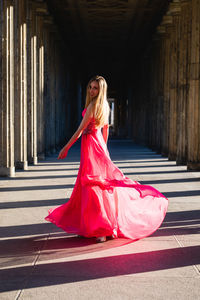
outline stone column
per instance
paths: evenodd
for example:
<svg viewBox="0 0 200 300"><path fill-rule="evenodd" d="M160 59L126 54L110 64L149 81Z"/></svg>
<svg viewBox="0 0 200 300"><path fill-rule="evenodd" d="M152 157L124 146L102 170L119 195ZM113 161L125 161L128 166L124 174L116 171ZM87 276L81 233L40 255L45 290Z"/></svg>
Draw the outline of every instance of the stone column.
<svg viewBox="0 0 200 300"><path fill-rule="evenodd" d="M13 1L9 0L3 0L0 5L1 11L0 10L1 22L1 28L2 42L1 46L2 48L1 52L2 60L2 90L0 102L1 116L0 128L1 128L1 144L0 169L0 175L13 177L15 175L14 158L14 30Z"/></svg>
<svg viewBox="0 0 200 300"><path fill-rule="evenodd" d="M47 23L44 28L44 108L45 106L44 115L44 119L45 139L45 155L47 155L49 154L50 142L50 129L49 131L50 126L49 111L50 113L49 96L50 92L49 91L49 80L50 76L49 71L49 59L50 61L49 52L49 33L48 26ZM43 21L46 23L46 19Z"/></svg>
<svg viewBox="0 0 200 300"><path fill-rule="evenodd" d="M173 25L171 29L171 35L170 41L171 39L170 51L171 55L170 56L170 103L169 136L169 154L168 156L169 160L176 160L177 148L177 122L178 114L177 110L178 94L178 71L179 49L179 44L180 36L179 38L180 30L180 12L181 10L179 0L174 1L170 4L169 11L173 18Z"/></svg>
<svg viewBox="0 0 200 300"><path fill-rule="evenodd" d="M15 99L15 143L16 141L15 150L16 156L15 158L16 168L27 170L28 166L27 159L27 35L26 12L26 7L27 1L23 0L18 2L17 2L15 7L16 11L15 13L17 18L16 27L17 44L15 48L16 50L16 69L15 76L17 92Z"/></svg>
<svg viewBox="0 0 200 300"><path fill-rule="evenodd" d="M188 145L187 128L187 121L188 121L187 117L189 94L188 96L189 86L189 76L190 56L191 34L191 16L192 18L191 11L192 7L191 4L191 0L181 0L181 24L180 39L179 64L178 68L179 72L178 79L179 80L178 85L178 102L177 137L177 156L176 161L177 165L183 165L187 163L187 149Z"/></svg>
<svg viewBox="0 0 200 300"><path fill-rule="evenodd" d="M53 25L52 25L50 30L50 46L49 50L50 50L49 54L51 58L50 61L50 79L49 83L50 97L50 104L49 102L50 108L50 135L51 133L50 140L50 149L51 153L55 153L56 151L56 145L55 134L56 136L55 127L55 116L56 96L55 92L56 82L56 67L55 69L56 61L56 55L54 33L53 29Z"/></svg>
<svg viewBox="0 0 200 300"><path fill-rule="evenodd" d="M31 2L28 8L29 28L29 36L30 40L29 47L30 47L29 54L29 85L30 91L28 94L28 160L30 163L37 164L38 159L37 154L37 110L38 88L38 75L37 77L38 71L38 38L36 34L36 18L35 7L33 2Z"/></svg>
<svg viewBox="0 0 200 300"><path fill-rule="evenodd" d="M2 71L3 53L3 44L4 46L3 39L3 27L4 23L3 22L4 18L3 5L3 1L1 1L0 4L0 119L3 120L3 106L2 89L2 79L3 79L2 75ZM4 123L0 122L0 165L3 166L3 155L2 157L3 151L3 145L2 141L3 133L3 124Z"/></svg>
<svg viewBox="0 0 200 300"><path fill-rule="evenodd" d="M44 116L44 49L43 28L44 30L43 23L43 17L41 16L37 16L37 26L38 46L38 52L39 50L38 57L38 89L37 110L37 143L38 159L44 159L45 157L45 143L44 128L45 126L44 121L45 123ZM40 12L41 7L37 7L36 12Z"/></svg>
<svg viewBox="0 0 200 300"><path fill-rule="evenodd" d="M188 124L187 128L188 138L188 157L187 166L189 170L200 170L200 93L199 89L200 85L200 68L199 70L200 62L200 0L192 0L192 24L191 47L190 69L189 90L188 113Z"/></svg>
<svg viewBox="0 0 200 300"><path fill-rule="evenodd" d="M169 146L169 80L170 66L169 62L170 58L170 36L172 24L172 16L168 14L163 17L161 24L157 30L157 34L159 39L157 49L156 57L160 56L159 57L159 61L158 66L156 71L158 76L154 79L160 83L156 87L158 95L158 117L157 115L158 123L158 127L159 133L157 133L158 137L160 135L159 143L157 142L160 146L158 150L163 156L168 156ZM154 70L154 65L153 68Z"/></svg>
<svg viewBox="0 0 200 300"><path fill-rule="evenodd" d="M160 53L159 49L160 45L160 40L155 40L155 38L152 45L153 49L151 50L150 57L147 58L150 62L150 68L152 76L149 76L149 82L148 86L149 94L153 110L154 111L150 111L151 107L149 107L149 111L148 115L152 116L151 117L151 130L148 135L148 143L153 150L158 150L159 152L160 144L160 132L159 115L160 117L159 94L160 78L159 76L163 67L160 64Z"/></svg>
<svg viewBox="0 0 200 300"><path fill-rule="evenodd" d="M169 22L168 26L158 26L157 31L160 36L161 36L162 42L162 51L161 60L163 63L164 74L163 75L163 132L162 137L161 154L164 156L168 156L169 146L169 90L170 90L169 86L170 66L170 62L169 64L170 58L170 37L171 25Z"/></svg>
<svg viewBox="0 0 200 300"><path fill-rule="evenodd" d="M55 71L56 75L55 90L55 102L56 100L55 107L55 148L56 150L60 149L59 146L60 125L61 109L60 105L61 99L60 74L61 70L60 69L60 64L59 49L58 45L59 41L60 40L56 39L56 45L55 52L56 58Z"/></svg>
<svg viewBox="0 0 200 300"><path fill-rule="evenodd" d="M148 113L147 113L149 121L148 128L148 146L160 153L161 151L162 140L163 128L162 119L163 121L163 92L164 72L162 56L163 57L162 49L163 41L162 43L163 38L162 36L163 34L162 29L160 34L155 34L153 37L151 48L148 59L149 63L149 68L147 65L148 73L148 79L144 82L148 83L147 98L149 94L149 102L147 99L148 107Z"/></svg>
<svg viewBox="0 0 200 300"><path fill-rule="evenodd" d="M164 95L163 91L164 87L164 58L163 51L164 47L163 38L161 38L157 47L158 50L155 55L158 56L159 60L157 64L157 70L156 68L157 73L157 77L158 84L156 85L157 91L157 132L156 145L157 151L158 153L162 153L163 138L163 133L164 107Z"/></svg>
<svg viewBox="0 0 200 300"><path fill-rule="evenodd" d="M41 43L40 45L39 52L39 97L38 99L39 103L38 116L39 114L38 127L39 125L38 132L38 158L40 159L44 159L45 157L44 134L44 47Z"/></svg>
<svg viewBox="0 0 200 300"><path fill-rule="evenodd" d="M44 20L44 77L44 104L45 110L44 114L45 124L45 154L48 155L51 153L56 151L55 144L55 103L56 105L55 98L55 77L56 79L55 70L56 70L55 63L55 45L54 34L56 29L53 25L53 21L50 16L46 16Z"/></svg>

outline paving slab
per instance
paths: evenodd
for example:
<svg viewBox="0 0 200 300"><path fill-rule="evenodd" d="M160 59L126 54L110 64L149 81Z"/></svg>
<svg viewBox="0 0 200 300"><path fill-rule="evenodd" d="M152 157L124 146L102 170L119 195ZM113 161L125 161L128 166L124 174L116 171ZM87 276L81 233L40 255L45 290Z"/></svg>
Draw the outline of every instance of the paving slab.
<svg viewBox="0 0 200 300"><path fill-rule="evenodd" d="M60 205L69 199L78 173L80 154L80 142L70 149L68 156L65 160L60 161L55 154L34 166L29 166L29 171L16 171L16 178L0 178L0 206L1 212L0 225L0 299L38 299L79 299L149 299L186 300L200 299L200 172L188 172L185 166L178 166L173 162L143 146L137 145L127 140L109 140L109 148L112 160L127 176L144 184L152 185L169 198L168 212L162 225L155 233L144 239L133 242L128 239L120 239L110 240L101 244L96 244L94 239L79 238L74 235L66 233L52 224L44 220L49 208Z"/></svg>

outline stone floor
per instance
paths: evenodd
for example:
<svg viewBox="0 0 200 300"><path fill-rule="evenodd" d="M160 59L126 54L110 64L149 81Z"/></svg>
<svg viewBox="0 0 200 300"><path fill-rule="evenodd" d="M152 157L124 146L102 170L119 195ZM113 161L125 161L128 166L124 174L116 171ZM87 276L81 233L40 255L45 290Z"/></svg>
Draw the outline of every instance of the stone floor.
<svg viewBox="0 0 200 300"><path fill-rule="evenodd" d="M111 240L97 245L93 239L83 239L67 234L52 224L44 221L48 209L63 203L70 197L79 167L79 145L74 145L65 160L57 160L55 155L41 162L36 166L30 166L28 171L18 171L15 178L0 178L0 235L1 239L0 248L0 299L38 299L91 299L136 299L195 300L200 299L200 172L188 172L185 166L176 166L175 161L170 161L145 147L136 145L130 141L120 140L110 140L109 147L111 157L115 164L123 171L125 175L144 184L152 185L163 193L169 200L169 208L165 219L161 227L152 236L136 242L126 239Z"/></svg>

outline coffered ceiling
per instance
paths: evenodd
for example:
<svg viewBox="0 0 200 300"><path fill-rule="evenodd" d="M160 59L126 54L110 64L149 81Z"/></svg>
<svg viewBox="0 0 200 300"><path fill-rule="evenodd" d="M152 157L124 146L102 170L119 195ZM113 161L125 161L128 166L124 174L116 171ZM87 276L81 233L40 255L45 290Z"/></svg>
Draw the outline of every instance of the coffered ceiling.
<svg viewBox="0 0 200 300"><path fill-rule="evenodd" d="M120 71L132 61L137 60L137 58L148 44L151 37L166 10L170 0L80 0L47 0L48 7L53 15L56 22L62 33L63 40L72 52L76 54L79 61L85 61L92 72L101 72L109 69L113 72Z"/></svg>

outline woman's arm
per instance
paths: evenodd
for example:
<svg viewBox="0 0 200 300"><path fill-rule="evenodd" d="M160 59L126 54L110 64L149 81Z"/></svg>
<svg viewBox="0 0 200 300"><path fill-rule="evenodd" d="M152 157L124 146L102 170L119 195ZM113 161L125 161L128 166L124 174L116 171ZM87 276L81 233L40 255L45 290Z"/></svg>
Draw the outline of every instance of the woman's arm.
<svg viewBox="0 0 200 300"><path fill-rule="evenodd" d="M105 125L104 125L102 129L102 133L105 143L107 144L108 137L109 133L109 125L107 124Z"/></svg>
<svg viewBox="0 0 200 300"><path fill-rule="evenodd" d="M87 108L86 112L83 119L80 124L78 128L74 134L68 142L61 150L58 156L58 159L62 159L65 158L70 148L77 140L81 135L84 129L87 127L93 116L92 105L90 104Z"/></svg>

